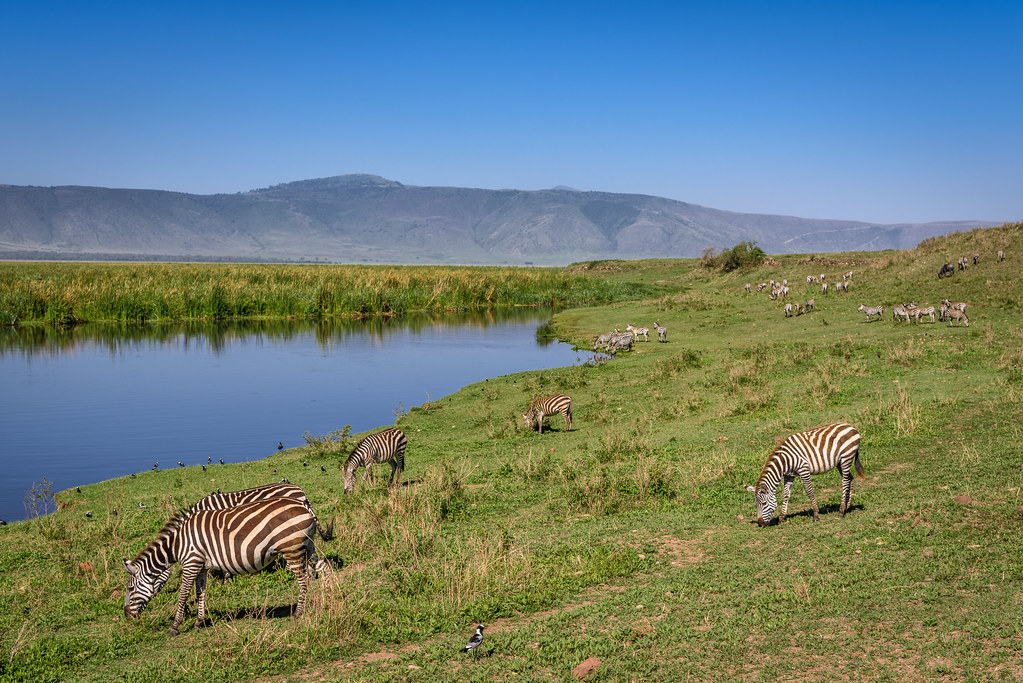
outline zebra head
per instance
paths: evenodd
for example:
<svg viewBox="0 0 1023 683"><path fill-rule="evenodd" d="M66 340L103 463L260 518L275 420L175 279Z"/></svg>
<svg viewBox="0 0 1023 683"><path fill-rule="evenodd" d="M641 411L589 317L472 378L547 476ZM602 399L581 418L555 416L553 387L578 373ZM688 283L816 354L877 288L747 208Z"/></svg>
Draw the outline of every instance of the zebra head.
<svg viewBox="0 0 1023 683"><path fill-rule="evenodd" d="M761 527L770 525L777 506L776 495L775 490L767 487L758 485L758 487L746 486L746 490L754 494L756 518L757 524Z"/></svg>
<svg viewBox="0 0 1023 683"><path fill-rule="evenodd" d="M343 488L344 494L349 494L353 492L355 485L355 467L350 468L346 466L342 471Z"/></svg>
<svg viewBox="0 0 1023 683"><path fill-rule="evenodd" d="M145 608L148 603L165 585L170 575L171 567L169 566L161 570L157 569L148 571L123 557L124 566L131 576L126 589L124 612L127 617L136 617Z"/></svg>
<svg viewBox="0 0 1023 683"><path fill-rule="evenodd" d="M524 423L527 428L533 429L535 426L535 421L536 413L534 409L530 409L525 413L523 415Z"/></svg>

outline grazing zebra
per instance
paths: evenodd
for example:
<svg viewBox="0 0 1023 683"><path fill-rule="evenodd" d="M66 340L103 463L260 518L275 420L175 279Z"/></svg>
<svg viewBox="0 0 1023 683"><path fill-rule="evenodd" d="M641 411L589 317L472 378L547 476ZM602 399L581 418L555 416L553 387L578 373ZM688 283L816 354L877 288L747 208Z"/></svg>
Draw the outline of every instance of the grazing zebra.
<svg viewBox="0 0 1023 683"><path fill-rule="evenodd" d="M131 562L123 557L123 564L131 576L127 585L124 610L127 617L136 617L166 583L174 562L182 564L181 584L174 621L169 633L175 636L185 617L186 603L194 584L198 611L196 627L202 627L205 620L205 592L208 569L219 569L228 574L253 574L265 568L279 555L284 557L289 569L299 582L300 590L295 616L300 616L304 609L310 576L306 565L314 553L315 518L303 503L289 498L272 498L222 510L202 510L185 512L172 519L149 545Z"/></svg>
<svg viewBox="0 0 1023 683"><path fill-rule="evenodd" d="M815 299L807 299L805 302L805 307L807 312L812 312L815 308Z"/></svg>
<svg viewBox="0 0 1023 683"><path fill-rule="evenodd" d="M966 312L967 304L964 302L952 302L944 298L941 303L951 310L958 310L964 313Z"/></svg>
<svg viewBox="0 0 1023 683"><path fill-rule="evenodd" d="M822 295L826 295L827 293L829 284L827 282L823 282L822 285Z"/></svg>
<svg viewBox="0 0 1023 683"><path fill-rule="evenodd" d="M843 276L843 280L847 281L853 279L853 270L852 272L851 270L846 272Z"/></svg>
<svg viewBox="0 0 1023 683"><path fill-rule="evenodd" d="M1001 262L1004 261L1005 257L1004 251L1000 250L998 250L997 255L997 262Z"/></svg>
<svg viewBox="0 0 1023 683"><path fill-rule="evenodd" d="M198 501L190 508L189 512L201 510L220 510L270 498L289 498L303 503L315 520L317 530L324 541L332 540L334 523L333 519L326 529L321 526L303 489L295 485L286 483L272 483L239 491L214 493Z"/></svg>
<svg viewBox="0 0 1023 683"><path fill-rule="evenodd" d="M939 280L947 276L952 277L955 272L954 268L950 264L946 263L939 269L938 276Z"/></svg>
<svg viewBox="0 0 1023 683"><path fill-rule="evenodd" d="M614 334L614 331L609 333L599 335L594 342L593 349L595 353L599 348L604 348L606 349L610 341Z"/></svg>
<svg viewBox="0 0 1023 683"><path fill-rule="evenodd" d="M974 253L972 257L973 264L974 266L978 265L980 256L979 253Z"/></svg>
<svg viewBox="0 0 1023 683"><path fill-rule="evenodd" d="M612 355L617 353L618 351L631 350L634 340L634 335L628 332L624 333L616 332L608 346L608 349Z"/></svg>
<svg viewBox="0 0 1023 683"><path fill-rule="evenodd" d="M905 306L898 304L894 305L892 310L893 320L897 322L899 318L903 318L908 324L910 315L909 314Z"/></svg>
<svg viewBox="0 0 1023 683"><path fill-rule="evenodd" d="M819 282L819 278L817 276L813 275L808 275L806 279L808 285L814 283Z"/></svg>
<svg viewBox="0 0 1023 683"><path fill-rule="evenodd" d="M556 414L560 412L564 419L564 431L571 431L572 421L572 409L570 397L564 394L558 394L538 399L530 404L523 416L526 426L531 429L538 424L539 431L542 435L543 420L547 416Z"/></svg>
<svg viewBox="0 0 1023 683"><path fill-rule="evenodd" d="M797 316L804 314L806 311L805 307L801 304L797 302L793 306L794 314Z"/></svg>
<svg viewBox="0 0 1023 683"><path fill-rule="evenodd" d="M929 316L932 323L936 322L935 321L935 308L932 306L922 307L918 307L914 309L914 314L918 323L919 323L921 318L925 316Z"/></svg>
<svg viewBox="0 0 1023 683"><path fill-rule="evenodd" d="M766 282L763 282L758 284L757 288L757 292L759 292L763 290L769 286Z"/></svg>
<svg viewBox="0 0 1023 683"><path fill-rule="evenodd" d="M404 455L407 443L406 435L398 428L391 427L363 438L348 456L344 464L342 474L344 494L352 493L355 486L355 472L360 467L365 467L363 482L369 478L371 483L375 483L371 470L373 464L389 463L392 467L389 485L394 485L396 473L399 483L404 469Z"/></svg>
<svg viewBox="0 0 1023 683"><path fill-rule="evenodd" d="M786 303L783 309L784 317L790 317L793 312L793 307L791 303Z"/></svg>
<svg viewBox="0 0 1023 683"><path fill-rule="evenodd" d="M751 293L752 285L749 283L745 283L744 288L746 293L749 294Z"/></svg>
<svg viewBox="0 0 1023 683"><path fill-rule="evenodd" d="M861 304L857 310L865 313L867 318L868 322L871 320L872 316L878 316L879 321L882 317L883 313L883 306L879 305L871 307L866 306Z"/></svg>
<svg viewBox="0 0 1023 683"><path fill-rule="evenodd" d="M946 315L949 321L949 326L951 326L953 321L957 321L958 324L965 324L966 327L969 327L969 319L963 311L956 309L951 309L947 311Z"/></svg>
<svg viewBox="0 0 1023 683"><path fill-rule="evenodd" d="M627 325L627 331L631 332L638 340L639 335L643 337L645 341L649 341L648 336L649 332L649 328L643 327L635 327L631 325Z"/></svg>
<svg viewBox="0 0 1023 683"><path fill-rule="evenodd" d="M776 492L778 484L784 481L782 507L778 521L783 522L786 514L793 481L797 475L802 479L806 493L812 504L814 521L819 521L818 509L811 483L811 475L823 474L837 467L842 477L842 500L839 513L843 516L850 507L853 481L852 465L860 477L864 476L859 457L860 434L856 428L846 423L834 423L788 436L768 459L759 477L756 487L747 485L746 490L755 494L756 520L761 528L771 523L777 505Z"/></svg>
<svg viewBox="0 0 1023 683"><path fill-rule="evenodd" d="M667 328L659 325L656 321L654 324L654 328L657 334L658 340L660 342L667 342Z"/></svg>

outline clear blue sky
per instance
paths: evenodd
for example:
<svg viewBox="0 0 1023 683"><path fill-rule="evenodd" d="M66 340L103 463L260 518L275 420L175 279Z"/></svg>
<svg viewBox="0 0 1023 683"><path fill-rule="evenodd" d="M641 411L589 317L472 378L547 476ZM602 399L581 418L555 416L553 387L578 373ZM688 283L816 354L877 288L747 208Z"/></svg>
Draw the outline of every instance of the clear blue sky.
<svg viewBox="0 0 1023 683"><path fill-rule="evenodd" d="M728 210L892 223L950 219L1023 220L1023 1L831 2L825 0L732 2L325 2L6 2L0 3L0 183L19 185L80 185L163 189L204 194L237 192L295 180L351 173L374 173L406 184L529 189L567 185L578 189L651 194Z"/></svg>

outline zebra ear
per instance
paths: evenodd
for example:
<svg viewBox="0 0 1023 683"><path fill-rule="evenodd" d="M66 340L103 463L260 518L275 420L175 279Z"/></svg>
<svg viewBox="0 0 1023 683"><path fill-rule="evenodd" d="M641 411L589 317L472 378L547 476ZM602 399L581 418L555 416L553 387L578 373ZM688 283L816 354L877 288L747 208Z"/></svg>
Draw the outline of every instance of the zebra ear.
<svg viewBox="0 0 1023 683"><path fill-rule="evenodd" d="M748 485L744 487L748 492L753 493L757 492L756 491L756 489L752 486Z"/></svg>
<svg viewBox="0 0 1023 683"><path fill-rule="evenodd" d="M135 576L139 573L140 569L136 567L125 558L123 556L122 560L126 570L132 575Z"/></svg>

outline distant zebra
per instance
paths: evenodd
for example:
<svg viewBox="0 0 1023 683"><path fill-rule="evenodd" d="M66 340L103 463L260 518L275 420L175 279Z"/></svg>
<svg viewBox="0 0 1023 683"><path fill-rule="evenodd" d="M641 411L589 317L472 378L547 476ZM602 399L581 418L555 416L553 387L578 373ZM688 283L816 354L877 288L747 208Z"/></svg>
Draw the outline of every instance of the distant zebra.
<svg viewBox="0 0 1023 683"><path fill-rule="evenodd" d="M797 302L793 306L794 314L797 316L804 314L806 311L805 307L801 304Z"/></svg>
<svg viewBox="0 0 1023 683"><path fill-rule="evenodd" d="M974 253L972 257L972 261L974 266L978 265L980 256L979 253Z"/></svg>
<svg viewBox="0 0 1023 683"><path fill-rule="evenodd" d="M997 255L997 262L1001 262L1004 261L1005 257L1004 251L1000 250L998 250Z"/></svg>
<svg viewBox="0 0 1023 683"><path fill-rule="evenodd" d="M969 327L969 319L963 311L956 309L951 309L947 311L946 315L949 321L949 326L951 326L953 321L955 321L959 324L965 324L966 327Z"/></svg>
<svg viewBox="0 0 1023 683"><path fill-rule="evenodd" d="M853 279L853 270L852 272L851 270L846 272L843 276L843 280L847 281Z"/></svg>
<svg viewBox="0 0 1023 683"><path fill-rule="evenodd" d="M857 310L866 313L868 323L874 315L878 316L879 321L882 317L883 313L883 306L881 305L870 307L861 304Z"/></svg>
<svg viewBox="0 0 1023 683"><path fill-rule="evenodd" d="M546 416L561 413L564 419L564 426L563 431L571 431L572 423L572 409L570 397L564 394L558 394L538 399L530 404L523 416L526 426L532 429L536 424L542 435L543 421Z"/></svg>
<svg viewBox="0 0 1023 683"><path fill-rule="evenodd" d="M659 325L656 321L654 324L654 328L657 334L658 340L660 342L667 342L667 328Z"/></svg>
<svg viewBox="0 0 1023 683"><path fill-rule="evenodd" d="M764 282L757 284L757 292L759 292L763 290L768 287L768 283Z"/></svg>
<svg viewBox="0 0 1023 683"><path fill-rule="evenodd" d="M612 338L608 345L608 349L612 355L617 353L619 351L631 350L634 340L634 334L627 332L623 333L617 332Z"/></svg>
<svg viewBox="0 0 1023 683"><path fill-rule="evenodd" d="M749 283L745 283L744 288L746 293L749 294L751 293L752 285Z"/></svg>
<svg viewBox="0 0 1023 683"><path fill-rule="evenodd" d="M303 503L315 520L317 530L324 541L332 540L334 523L333 519L326 529L321 526L310 503L308 498L303 489L293 484L281 483L272 483L239 491L214 493L198 501L190 508L189 512L200 510L220 510L270 498L289 498Z"/></svg>
<svg viewBox="0 0 1023 683"><path fill-rule="evenodd" d="M778 484L784 481L782 506L779 521L783 522L786 515L793 481L797 475L803 482L805 490L812 504L814 521L819 521L819 512L811 484L811 475L823 474L837 467L842 477L842 500L839 512L843 517L850 507L853 481L853 465L860 478L864 476L859 456L860 434L856 428L846 423L834 423L788 436L768 459L758 479L756 487L747 486L746 490L755 494L756 522L762 527L770 524L777 506L776 491Z"/></svg>
<svg viewBox="0 0 1023 683"><path fill-rule="evenodd" d="M371 483L375 483L371 471L373 464L389 463L392 467L389 485L394 485L396 473L399 483L404 469L404 455L407 443L406 435L398 428L391 427L363 438L348 456L343 466L342 476L344 494L352 493L355 486L355 472L360 467L366 467L362 480L364 482L369 478Z"/></svg>
<svg viewBox="0 0 1023 683"><path fill-rule="evenodd" d="M593 349L595 353L600 348L604 348L606 349L614 333L610 332L611 333L607 333L599 335L594 342Z"/></svg>
<svg viewBox="0 0 1023 683"><path fill-rule="evenodd" d="M964 302L952 302L947 299L942 300L943 305L947 306L948 309L953 310L958 310L964 313L966 312L967 304Z"/></svg>
<svg viewBox="0 0 1023 683"><path fill-rule="evenodd" d="M194 584L198 611L196 627L202 627L205 620L205 592L208 569L219 569L228 574L253 574L265 568L280 554L299 583L300 590L295 616L300 616L304 610L310 575L306 565L315 552L313 541L316 523L314 517L301 502L288 498L272 498L222 510L202 510L180 514L170 521L150 544L130 563L125 557L122 562L131 576L127 585L124 610L126 617L136 617L167 582L173 563L182 564L181 584L174 621L169 633L175 636L184 620L187 600Z"/></svg>
<svg viewBox="0 0 1023 683"><path fill-rule="evenodd" d="M805 302L805 307L807 312L812 312L815 308L815 299L807 299Z"/></svg>
<svg viewBox="0 0 1023 683"><path fill-rule="evenodd" d="M918 323L919 323L921 318L925 316L929 316L932 323L936 322L935 321L935 308L931 306L921 308L919 307L914 309L915 313L914 314Z"/></svg>
<svg viewBox="0 0 1023 683"><path fill-rule="evenodd" d="M946 263L939 269L938 276L939 280L947 276L952 277L955 272L954 268L950 264Z"/></svg>
<svg viewBox="0 0 1023 683"><path fill-rule="evenodd" d="M821 287L822 291L822 295L826 295L828 290L829 285L827 282L823 282Z"/></svg>
<svg viewBox="0 0 1023 683"><path fill-rule="evenodd" d="M648 336L649 332L649 328L645 327L635 327L631 325L627 325L627 331L631 332L637 339L637 341L639 336L643 336L645 341L649 341Z"/></svg>
<svg viewBox="0 0 1023 683"><path fill-rule="evenodd" d="M908 323L910 318L909 314L906 308L902 305L895 304L892 309L893 321L898 321L899 317L903 319Z"/></svg>
<svg viewBox="0 0 1023 683"><path fill-rule="evenodd" d="M793 305L790 303L785 303L783 310L785 318L790 317L793 313Z"/></svg>

